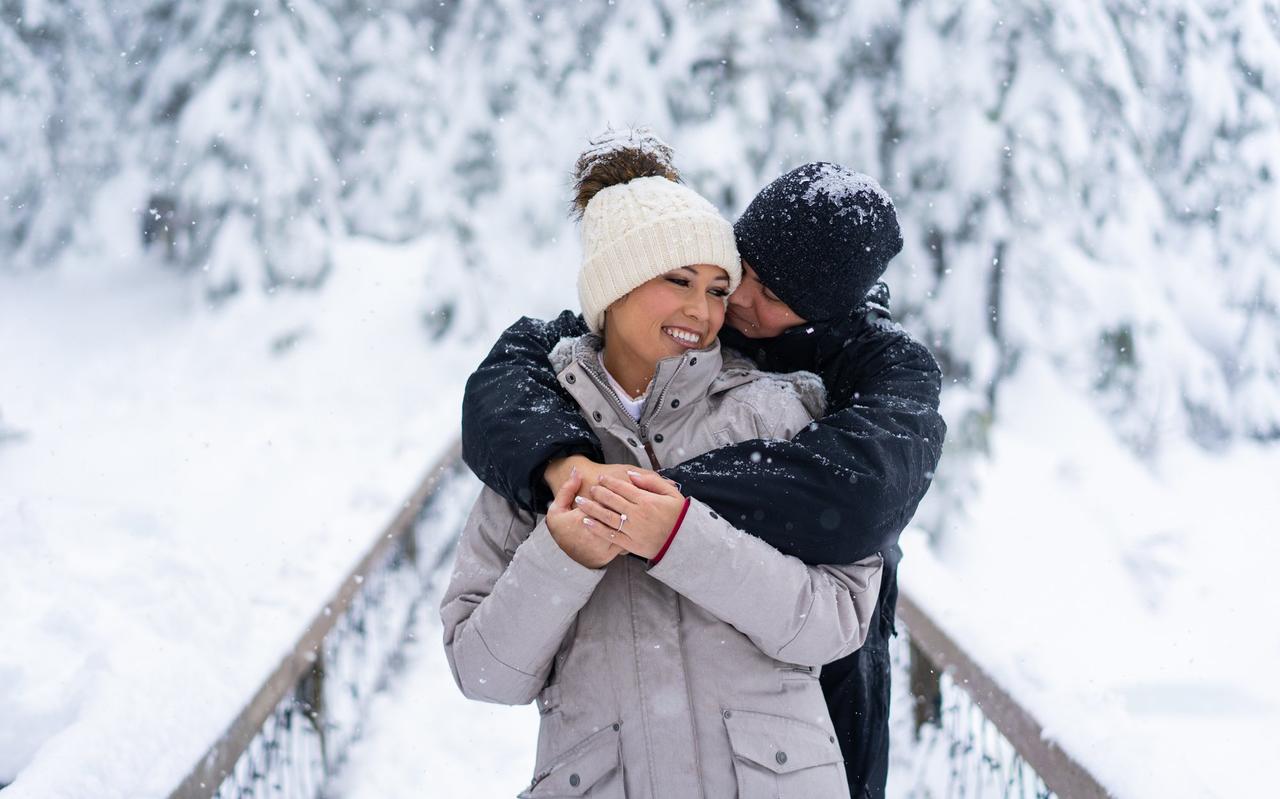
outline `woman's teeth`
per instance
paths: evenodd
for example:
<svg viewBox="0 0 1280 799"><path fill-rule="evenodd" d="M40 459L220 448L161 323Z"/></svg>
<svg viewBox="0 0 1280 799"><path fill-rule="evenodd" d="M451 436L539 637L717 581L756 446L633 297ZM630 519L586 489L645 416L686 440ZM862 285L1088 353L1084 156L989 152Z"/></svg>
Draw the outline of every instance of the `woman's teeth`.
<svg viewBox="0 0 1280 799"><path fill-rule="evenodd" d="M686 344L696 344L701 340L699 336L689 332L673 328L663 328L663 332L680 342Z"/></svg>

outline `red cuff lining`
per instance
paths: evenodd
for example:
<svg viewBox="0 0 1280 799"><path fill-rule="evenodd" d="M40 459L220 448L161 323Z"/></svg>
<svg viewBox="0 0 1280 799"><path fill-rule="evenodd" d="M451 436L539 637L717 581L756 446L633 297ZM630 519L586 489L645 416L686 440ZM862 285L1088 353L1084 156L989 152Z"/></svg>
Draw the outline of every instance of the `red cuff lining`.
<svg viewBox="0 0 1280 799"><path fill-rule="evenodd" d="M650 567L657 565L667 551L681 526L690 505L691 498L686 498L685 502L674 526L666 541L655 557L651 559L649 563Z"/></svg>

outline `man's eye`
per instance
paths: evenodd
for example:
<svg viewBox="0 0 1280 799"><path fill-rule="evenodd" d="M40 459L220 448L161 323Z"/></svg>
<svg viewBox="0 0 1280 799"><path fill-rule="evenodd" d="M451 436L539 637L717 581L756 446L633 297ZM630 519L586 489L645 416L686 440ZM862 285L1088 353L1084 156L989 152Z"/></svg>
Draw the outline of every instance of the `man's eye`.
<svg viewBox="0 0 1280 799"><path fill-rule="evenodd" d="M779 298L770 290L766 287L762 287L762 293L765 298L773 302L781 302L780 298Z"/></svg>

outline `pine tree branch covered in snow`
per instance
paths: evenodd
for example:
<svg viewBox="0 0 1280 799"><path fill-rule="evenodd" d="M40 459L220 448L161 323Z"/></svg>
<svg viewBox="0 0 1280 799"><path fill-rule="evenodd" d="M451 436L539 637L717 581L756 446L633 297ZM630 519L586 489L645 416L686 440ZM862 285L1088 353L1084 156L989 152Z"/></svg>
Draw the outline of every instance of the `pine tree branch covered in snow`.
<svg viewBox="0 0 1280 799"><path fill-rule="evenodd" d="M895 198L908 244L889 271L896 317L931 343L947 374L954 444L981 451L999 409L1002 382L1028 357L1045 359L1101 403L1135 450L1150 451L1164 436L1188 434L1208 446L1239 437L1280 438L1280 94L1280 5L1273 0L1055 3L922 0L851 4L815 0L593 4L485 0L437 6L398 2L369 6L340 0L84 3L0 2L0 149L5 161L0 252L6 264L45 265L80 234L74 223L94 189L115 169L141 165L165 207L147 209L177 230L167 255L193 270L213 298L320 282L330 267L330 245L348 233L395 241L442 235L456 271L435 289L456 294L461 275L502 276L514 242L533 251L574 232L567 218L566 175L579 144L606 124L650 124L674 145L686 180L734 215L769 178L803 160L825 157L876 175Z"/></svg>

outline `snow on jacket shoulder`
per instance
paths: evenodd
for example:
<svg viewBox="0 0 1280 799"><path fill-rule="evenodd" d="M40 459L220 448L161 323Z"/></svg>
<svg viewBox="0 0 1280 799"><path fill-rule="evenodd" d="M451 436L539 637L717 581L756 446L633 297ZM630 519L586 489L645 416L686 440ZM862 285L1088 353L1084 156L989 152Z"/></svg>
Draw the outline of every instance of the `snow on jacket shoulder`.
<svg viewBox="0 0 1280 799"><path fill-rule="evenodd" d="M469 697L518 704L537 697L541 718L535 777L525 796L756 797L783 795L848 796L841 757L818 678L821 664L857 649L874 617L882 570L879 555L849 566L809 566L736 529L696 500L662 561L653 566L635 556L621 556L599 571L581 566L561 552L541 518L531 516L485 488L461 537L455 569L441 606L446 653L458 684ZM812 379L770 376L737 359L724 363L718 345L661 361L638 424L613 396L596 357L600 340L588 336L562 343L554 357L558 380L578 404L611 461L654 467L703 453L725 439L783 436L802 428L821 410Z"/></svg>

